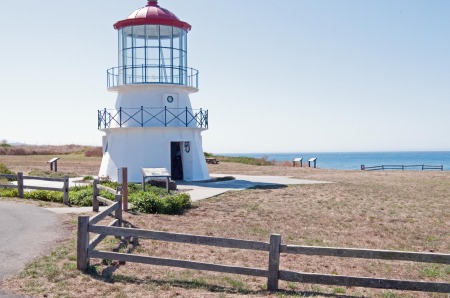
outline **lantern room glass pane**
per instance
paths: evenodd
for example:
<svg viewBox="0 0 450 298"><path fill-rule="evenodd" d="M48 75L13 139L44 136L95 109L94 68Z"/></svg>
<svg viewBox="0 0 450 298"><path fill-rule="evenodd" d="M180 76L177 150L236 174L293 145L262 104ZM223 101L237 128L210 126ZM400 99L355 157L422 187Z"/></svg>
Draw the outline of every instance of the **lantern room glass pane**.
<svg viewBox="0 0 450 298"><path fill-rule="evenodd" d="M125 27L119 30L119 39L118 46L119 62L118 79L121 84L140 83L156 83L179 84L186 84L187 80L187 32L182 29L170 26L156 25L140 25L136 26Z"/></svg>

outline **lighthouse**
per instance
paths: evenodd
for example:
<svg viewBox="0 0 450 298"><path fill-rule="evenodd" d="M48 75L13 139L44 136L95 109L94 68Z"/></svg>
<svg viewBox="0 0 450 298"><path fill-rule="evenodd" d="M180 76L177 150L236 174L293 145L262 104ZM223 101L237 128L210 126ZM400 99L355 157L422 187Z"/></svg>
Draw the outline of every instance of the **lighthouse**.
<svg viewBox="0 0 450 298"><path fill-rule="evenodd" d="M102 138L103 156L99 173L99 177L107 177L116 182L119 178L119 169L127 167L129 181L136 182L142 181L141 168L166 168L174 180L198 181L210 179L203 151L201 133L208 129L208 110L192 107L189 94L198 92L198 70L188 67L187 35L191 28L189 24L180 20L175 14L159 6L157 0L149 0L146 6L135 11L125 19L117 22L114 26L118 33L118 66L107 70L107 91L116 92L117 96L114 108L105 108L98 111L98 129L105 133Z"/></svg>

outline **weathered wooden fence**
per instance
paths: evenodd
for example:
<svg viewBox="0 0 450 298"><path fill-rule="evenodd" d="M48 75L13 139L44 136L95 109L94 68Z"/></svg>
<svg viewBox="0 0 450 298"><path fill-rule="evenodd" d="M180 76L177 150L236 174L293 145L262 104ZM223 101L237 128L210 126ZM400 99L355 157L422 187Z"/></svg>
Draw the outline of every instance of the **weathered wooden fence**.
<svg viewBox="0 0 450 298"><path fill-rule="evenodd" d="M93 210L97 212L99 211L99 202L102 202L109 207L94 217L84 216L79 216L78 221L77 248L77 268L80 270L86 271L89 263L89 253L93 251L98 244L108 236L107 234L99 234L90 241L89 232L89 228L94 226L99 222L114 212L115 219L107 226L120 226L122 221L122 196L120 187L116 190L100 185L97 179L95 180L93 190ZM100 196L99 195L100 189L115 195L115 201L112 201Z"/></svg>
<svg viewBox="0 0 450 298"><path fill-rule="evenodd" d="M0 188L18 188L18 196L22 199L24 196L24 189L44 190L51 191L58 191L63 192L63 203L67 205L69 204L69 177L59 178L51 178L31 176L24 176L22 172L20 172L15 175L7 175L1 174L0 178L13 179L17 179L17 185L13 184L0 185ZM39 186L25 185L25 180L35 180L55 182L62 182L63 184L61 188Z"/></svg>
<svg viewBox="0 0 450 298"><path fill-rule="evenodd" d="M395 260L432 263L450 264L450 254L441 254L359 249L303 246L286 245L281 243L281 235L272 234L268 243L264 242L182 234L118 227L121 218L120 203L121 195L116 195L116 201L108 209L94 217L80 216L78 222L78 269L86 272L91 258L107 259L155 265L227 273L247 275L267 278L268 291L278 291L278 280L306 283L342 286L348 286L446 293L450 293L450 283L397 280L319 274L303 273L284 270L280 270L280 254L293 254L373 259ZM142 238L162 241L192 244L239 249L243 249L269 252L267 269L241 267L190 261L173 259L169 259L120 253L95 250L96 246L108 235L117 237L136 238ZM117 218L107 226L96 224L114 210ZM99 234L90 241L90 233Z"/></svg>
<svg viewBox="0 0 450 298"><path fill-rule="evenodd" d="M385 165L366 167L365 165L361 165L361 170L371 171L378 170L406 170L415 168L420 170L439 170L443 171L443 165L437 166L432 165L428 165L422 164L424 165Z"/></svg>

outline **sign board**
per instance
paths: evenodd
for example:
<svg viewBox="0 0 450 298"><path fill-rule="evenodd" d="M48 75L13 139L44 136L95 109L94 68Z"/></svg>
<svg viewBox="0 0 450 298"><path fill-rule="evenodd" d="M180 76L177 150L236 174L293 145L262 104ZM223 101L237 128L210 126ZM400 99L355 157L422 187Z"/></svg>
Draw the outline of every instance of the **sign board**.
<svg viewBox="0 0 450 298"><path fill-rule="evenodd" d="M142 174L143 174L142 183L142 190L145 191L145 187L146 181L149 178L166 178L166 189L169 194L169 184L170 178L171 176L166 168L141 168Z"/></svg>
<svg viewBox="0 0 450 298"><path fill-rule="evenodd" d="M171 176L166 168L143 168L141 169L144 176L145 177L169 177Z"/></svg>

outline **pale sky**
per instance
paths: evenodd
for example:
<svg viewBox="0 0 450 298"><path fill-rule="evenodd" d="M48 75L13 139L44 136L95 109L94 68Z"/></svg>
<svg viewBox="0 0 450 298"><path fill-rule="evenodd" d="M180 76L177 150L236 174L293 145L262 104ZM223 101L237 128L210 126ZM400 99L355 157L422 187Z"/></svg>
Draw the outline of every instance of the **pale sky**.
<svg viewBox="0 0 450 298"><path fill-rule="evenodd" d="M199 70L199 92L191 96L193 108L209 109L209 130L203 133L203 150L215 153L276 152L428 150L450 150L450 0L371 0L278 0L210 1L200 0L160 0L159 5L170 10L182 20L192 25L192 30L188 35L188 65ZM0 7L1 44L0 49L0 139L31 144L77 144L100 145L102 133L97 130L97 109L114 108L115 94L106 91L106 69L117 66L117 33L113 28L114 23L125 18L137 8L145 6L146 0L98 0L92 1L23 0L1 2Z"/></svg>

